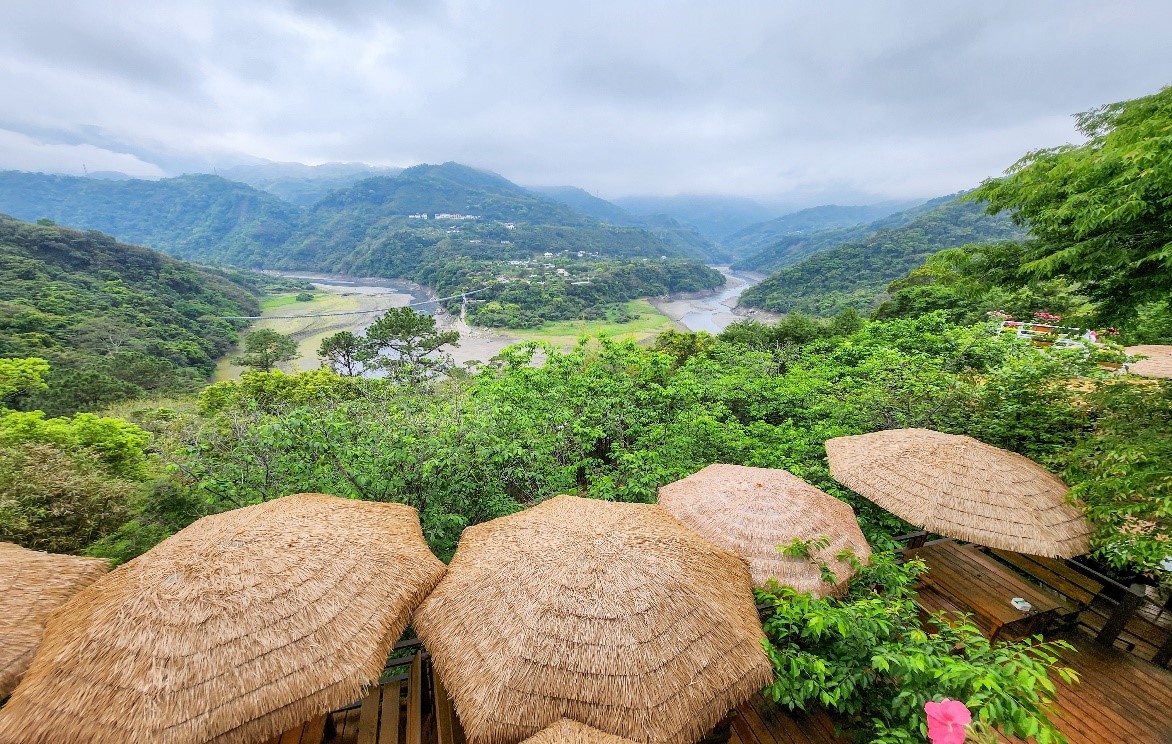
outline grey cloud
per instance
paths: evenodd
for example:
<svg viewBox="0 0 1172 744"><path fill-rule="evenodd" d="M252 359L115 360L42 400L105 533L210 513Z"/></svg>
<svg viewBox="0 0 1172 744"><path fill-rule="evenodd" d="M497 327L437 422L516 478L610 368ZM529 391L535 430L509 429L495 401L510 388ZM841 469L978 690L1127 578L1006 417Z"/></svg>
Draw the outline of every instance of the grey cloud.
<svg viewBox="0 0 1172 744"><path fill-rule="evenodd" d="M744 2L724 3L601 0L588 4L469 0L403 2L278 0L254 3L184 0L164 4L127 0L118 16L83 3L32 6L0 0L13 22L0 29L0 85L9 101L0 126L52 145L97 147L179 172L256 157L299 162L363 161L387 166L457 159L532 184L575 184L601 194L715 192L794 200L926 196L966 188L1006 167L1028 149L1060 144L1075 137L1069 115L1096 105L1149 93L1170 82L1172 7L1154 0L1119 3L989 0L981 4Z"/></svg>

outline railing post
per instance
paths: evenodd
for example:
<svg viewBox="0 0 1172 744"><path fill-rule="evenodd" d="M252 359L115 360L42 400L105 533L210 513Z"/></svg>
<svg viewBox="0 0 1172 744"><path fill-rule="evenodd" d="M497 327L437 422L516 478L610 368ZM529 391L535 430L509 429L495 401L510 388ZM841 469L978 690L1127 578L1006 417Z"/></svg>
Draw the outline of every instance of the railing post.
<svg viewBox="0 0 1172 744"><path fill-rule="evenodd" d="M1138 584L1132 584L1126 592L1116 608L1096 637L1099 643L1106 646L1112 646L1130 619L1138 609L1144 599L1143 586Z"/></svg>

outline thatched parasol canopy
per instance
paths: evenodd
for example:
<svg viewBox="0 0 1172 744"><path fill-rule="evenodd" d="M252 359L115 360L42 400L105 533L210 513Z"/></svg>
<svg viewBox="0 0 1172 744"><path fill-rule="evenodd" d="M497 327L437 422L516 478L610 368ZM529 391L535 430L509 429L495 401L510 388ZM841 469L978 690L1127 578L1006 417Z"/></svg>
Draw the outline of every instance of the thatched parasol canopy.
<svg viewBox="0 0 1172 744"><path fill-rule="evenodd" d="M971 438L922 429L898 429L832 439L825 444L833 477L895 515L936 533L1010 551L1053 557L1070 557L1087 553L1091 529L1079 508L1064 501L1069 489L1048 471L1023 456L988 445Z"/></svg>
<svg viewBox="0 0 1172 744"><path fill-rule="evenodd" d="M842 588L853 572L850 562L836 557L848 548L864 563L871 554L850 505L815 488L785 470L714 464L694 474L659 489L659 504L682 523L719 546L739 554L748 561L754 586L763 586L773 579L800 592L823 596ZM777 548L796 539L812 541L827 538L828 546L812 552L811 559L784 556ZM835 574L834 584L823 581L818 563L824 564Z"/></svg>
<svg viewBox="0 0 1172 744"><path fill-rule="evenodd" d="M443 564L428 551L414 510L402 505L364 502L316 494L300 494L201 519L83 590L50 617L40 651L0 716L0 741L4 744L117 744L141 742L246 744L263 740L357 698L365 686L376 680L413 610L445 573Z"/></svg>
<svg viewBox="0 0 1172 744"><path fill-rule="evenodd" d="M606 733L573 720L562 718L522 742L522 744L634 744L632 740Z"/></svg>
<svg viewBox="0 0 1172 744"><path fill-rule="evenodd" d="M1167 378L1172 379L1172 345L1139 345L1125 348L1125 352L1129 355L1142 355L1149 358L1139 360L1129 365L1130 373L1142 376L1156 378Z"/></svg>
<svg viewBox="0 0 1172 744"><path fill-rule="evenodd" d="M0 700L8 695L15 687L29 665L41 641L47 616L77 592L98 579L109 569L106 560L28 550L11 543L0 543Z"/></svg>
<svg viewBox="0 0 1172 744"><path fill-rule="evenodd" d="M414 626L429 651L471 744L515 744L565 716L605 732L640 742L691 743L771 680L771 667L760 644L764 634L752 599L748 569L743 559L704 540L654 505L615 503L561 495L528 510L465 530L445 579L416 613Z"/></svg>

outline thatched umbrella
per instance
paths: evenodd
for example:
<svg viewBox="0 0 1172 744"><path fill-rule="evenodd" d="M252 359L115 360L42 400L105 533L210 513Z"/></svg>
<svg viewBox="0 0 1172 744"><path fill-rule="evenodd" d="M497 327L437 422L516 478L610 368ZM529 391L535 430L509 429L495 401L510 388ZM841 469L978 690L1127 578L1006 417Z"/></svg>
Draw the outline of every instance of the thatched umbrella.
<svg viewBox="0 0 1172 744"><path fill-rule="evenodd" d="M86 586L94 582L109 569L106 560L28 550L10 543L0 543L0 700L8 695L15 687L29 665L41 641L47 615Z"/></svg>
<svg viewBox="0 0 1172 744"><path fill-rule="evenodd" d="M528 510L465 530L445 579L416 613L414 626L429 651L471 744L515 744L563 717L640 742L692 743L771 680L771 668L760 643L764 636L752 598L748 568L743 559L704 540L654 505L615 503L561 495Z"/></svg>
<svg viewBox="0 0 1172 744"><path fill-rule="evenodd" d="M632 740L606 733L576 721L563 718L543 729L538 733L524 740L521 744L634 744Z"/></svg>
<svg viewBox="0 0 1172 744"><path fill-rule="evenodd" d="M1125 352L1129 355L1141 355L1149 358L1139 360L1129 365L1129 371L1137 375L1155 378L1172 378L1172 345L1139 345L1125 348Z"/></svg>
<svg viewBox="0 0 1172 744"><path fill-rule="evenodd" d="M833 477L895 515L936 533L1010 551L1055 557L1070 557L1087 553L1091 528L1078 507L1065 502L1069 488L1048 471L1023 456L969 438L922 429L898 429L832 439L825 444Z"/></svg>
<svg viewBox="0 0 1172 744"><path fill-rule="evenodd" d="M871 553L850 505L817 489L785 470L714 464L694 474L659 489L659 504L682 523L719 546L739 554L748 561L754 586L763 586L773 579L800 592L823 596L841 589L854 571L850 562L836 557L849 548L860 561L865 562ZM828 541L825 547L813 551L810 558L785 556L777 548L796 539L815 541L822 537ZM834 583L823 582L819 564L823 564L834 573Z"/></svg>
<svg viewBox="0 0 1172 744"><path fill-rule="evenodd" d="M306 720L353 701L379 675L412 610L436 584L446 569L427 549L414 509L402 505L364 502L316 494L300 494L202 519L78 593L50 617L41 647L25 677L0 713L0 741L4 744L87 744L232 742L242 744L264 740Z"/></svg>

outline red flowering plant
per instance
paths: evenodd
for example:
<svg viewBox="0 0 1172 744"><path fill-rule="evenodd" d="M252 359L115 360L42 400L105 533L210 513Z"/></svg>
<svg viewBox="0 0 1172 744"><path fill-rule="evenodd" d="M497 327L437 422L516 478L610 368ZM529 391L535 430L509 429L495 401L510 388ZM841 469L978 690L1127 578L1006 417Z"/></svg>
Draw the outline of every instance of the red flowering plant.
<svg viewBox="0 0 1172 744"><path fill-rule="evenodd" d="M966 736L966 729L972 718L971 713L965 705L959 701L946 698L938 702L930 701L925 703L924 707L927 720L927 734L931 744L964 744Z"/></svg>
<svg viewBox="0 0 1172 744"><path fill-rule="evenodd" d="M1033 315L1034 319L1041 323L1050 324L1056 324L1062 321L1062 316L1045 312L1035 312Z"/></svg>

